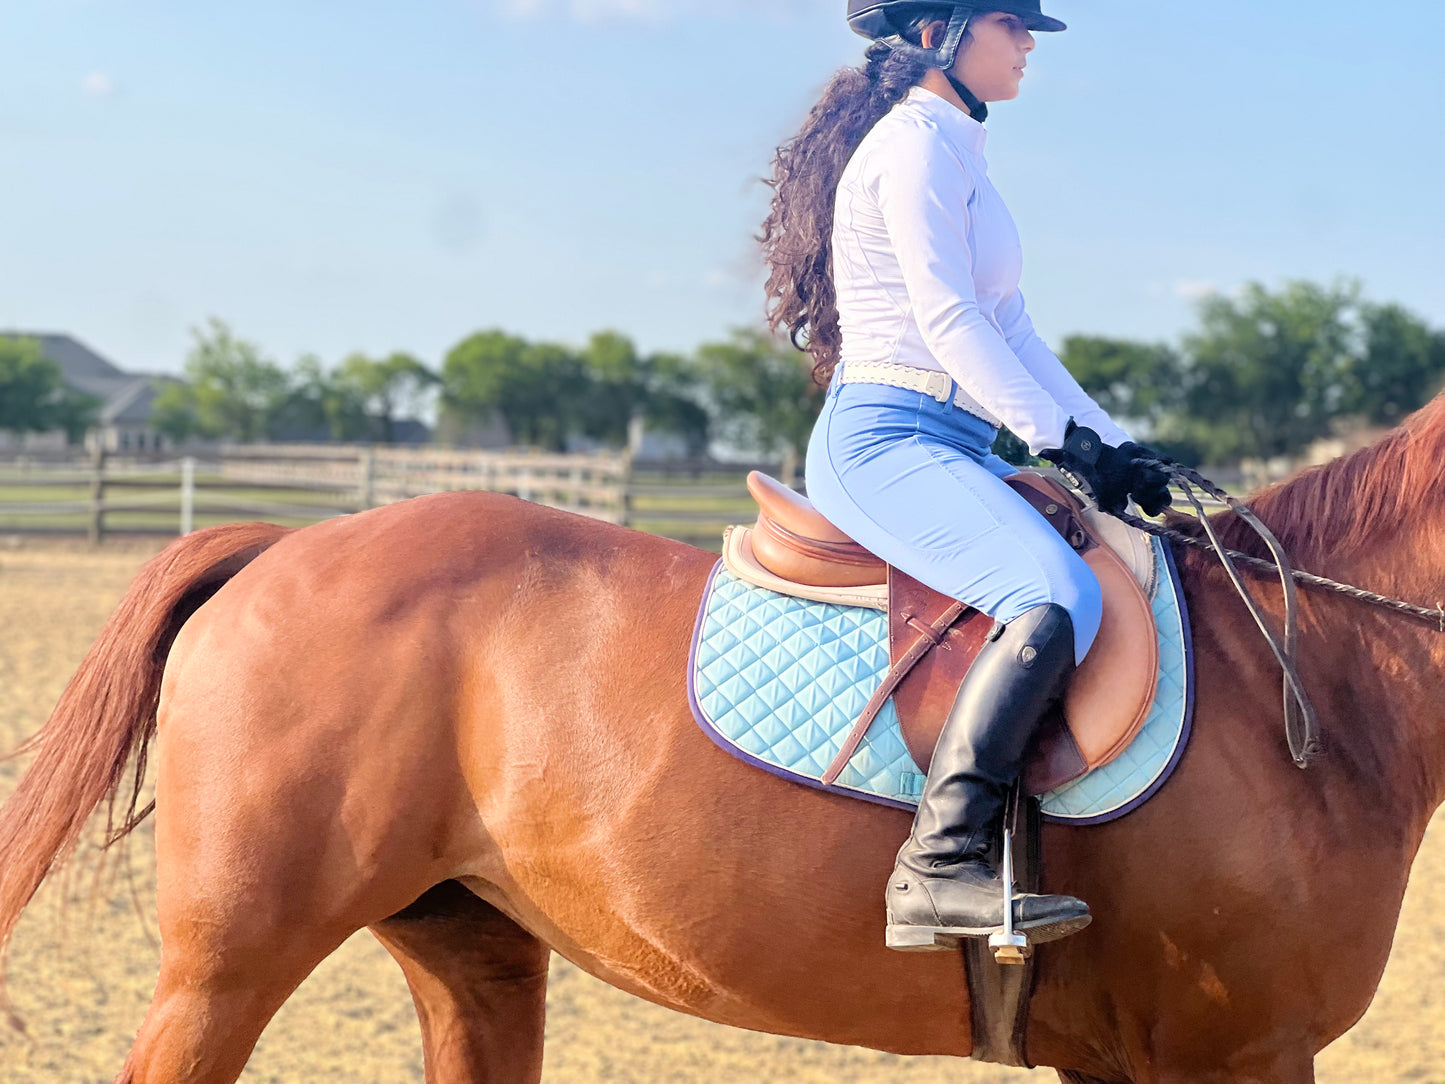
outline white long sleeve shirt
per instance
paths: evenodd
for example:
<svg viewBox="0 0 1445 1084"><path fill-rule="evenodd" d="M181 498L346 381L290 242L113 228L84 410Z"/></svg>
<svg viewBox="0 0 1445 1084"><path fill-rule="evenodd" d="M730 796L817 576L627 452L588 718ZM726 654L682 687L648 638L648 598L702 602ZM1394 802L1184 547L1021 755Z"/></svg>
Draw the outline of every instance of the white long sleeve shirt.
<svg viewBox="0 0 1445 1084"><path fill-rule="evenodd" d="M916 87L865 136L839 181L832 241L844 371L850 361L881 361L946 372L965 395L964 408L994 425L1005 424L1035 452L1062 445L1068 418L1095 429L1107 443L1116 445L1130 439L1078 384L1034 330L1018 288L1022 270L1022 250L1015 223L987 176L984 127L963 111L922 87Z"/></svg>

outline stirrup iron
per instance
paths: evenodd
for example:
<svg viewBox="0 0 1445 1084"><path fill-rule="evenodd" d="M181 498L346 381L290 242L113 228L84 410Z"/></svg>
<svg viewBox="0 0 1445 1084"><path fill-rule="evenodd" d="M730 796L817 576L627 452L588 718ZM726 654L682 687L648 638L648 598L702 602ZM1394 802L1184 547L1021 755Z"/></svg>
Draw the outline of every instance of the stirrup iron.
<svg viewBox="0 0 1445 1084"><path fill-rule="evenodd" d="M1015 929L1013 907L1015 892L1015 880L1013 866L1013 832L1021 798L1020 784L1015 782L1009 791L1002 827L1000 877L1004 893L1003 928L989 936L988 944L998 965L1023 965L1033 952L1028 937Z"/></svg>

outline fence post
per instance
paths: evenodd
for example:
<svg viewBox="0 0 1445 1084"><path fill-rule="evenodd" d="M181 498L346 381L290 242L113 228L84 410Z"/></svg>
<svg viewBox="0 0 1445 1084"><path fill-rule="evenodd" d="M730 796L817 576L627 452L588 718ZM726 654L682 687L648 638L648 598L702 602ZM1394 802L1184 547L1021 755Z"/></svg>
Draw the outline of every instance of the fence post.
<svg viewBox="0 0 1445 1084"><path fill-rule="evenodd" d="M533 501L533 492L532 487L535 471L530 463L524 466L519 463L515 468L516 472L515 494L521 499L527 501ZM535 449L531 454L535 457Z"/></svg>
<svg viewBox="0 0 1445 1084"><path fill-rule="evenodd" d="M181 464L180 525L180 536L186 536L194 531L195 473L196 461L194 457L187 456L182 459Z"/></svg>
<svg viewBox="0 0 1445 1084"><path fill-rule="evenodd" d="M92 471L90 492L91 504L91 513L88 532L89 541L94 545L98 545L104 541L104 491L106 452L103 435L96 432L92 455Z"/></svg>
<svg viewBox="0 0 1445 1084"><path fill-rule="evenodd" d="M371 509L374 505L375 491L375 453L373 448L368 446L360 453L360 481L358 499L359 511L365 511Z"/></svg>
<svg viewBox="0 0 1445 1084"><path fill-rule="evenodd" d="M620 483L622 499L619 520L621 526L630 527L633 519L633 456L630 449L623 453L620 475Z"/></svg>
<svg viewBox="0 0 1445 1084"><path fill-rule="evenodd" d="M782 483L790 489L796 489L796 482L798 470L799 456L796 448L790 444L784 449L780 470Z"/></svg>

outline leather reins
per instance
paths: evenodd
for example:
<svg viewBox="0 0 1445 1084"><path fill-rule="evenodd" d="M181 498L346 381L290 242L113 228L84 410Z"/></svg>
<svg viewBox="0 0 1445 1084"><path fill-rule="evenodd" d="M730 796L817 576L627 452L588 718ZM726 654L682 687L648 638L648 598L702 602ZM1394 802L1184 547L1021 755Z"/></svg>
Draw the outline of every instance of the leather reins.
<svg viewBox="0 0 1445 1084"><path fill-rule="evenodd" d="M1283 670L1283 693L1286 735L1294 763L1303 770L1322 752L1317 715L1298 674L1298 604L1296 582L1317 590L1325 590L1426 622L1445 634L1445 606L1423 607L1293 568L1276 537L1245 504L1193 470L1167 458L1140 460L1167 473L1184 494L1208 538L1208 542L1180 531L1149 522L1126 512L1111 514L1138 530L1201 550L1215 553ZM1263 539L1274 558L1273 562L1224 547L1195 491L1195 486L1222 502ZM1285 606L1283 638L1276 636L1240 575L1238 565L1278 574L1282 585Z"/></svg>

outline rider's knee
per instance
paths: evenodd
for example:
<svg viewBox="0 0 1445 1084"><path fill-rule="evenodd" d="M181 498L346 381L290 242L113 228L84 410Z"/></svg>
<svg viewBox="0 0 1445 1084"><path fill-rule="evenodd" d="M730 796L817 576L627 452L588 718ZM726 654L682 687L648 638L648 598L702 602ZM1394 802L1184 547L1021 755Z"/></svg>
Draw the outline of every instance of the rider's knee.
<svg viewBox="0 0 1445 1084"><path fill-rule="evenodd" d="M1027 586L1021 585L998 616L1006 622L1037 606L1051 603L1061 606L1069 613L1073 627L1076 664L1081 663L1097 637L1102 622L1103 598L1099 581L1087 564L1070 550L1067 559L1060 568L1054 569Z"/></svg>
<svg viewBox="0 0 1445 1084"><path fill-rule="evenodd" d="M1069 611L1074 630L1076 664L1081 663L1096 639L1102 622L1103 610L1103 599L1101 587L1094 573L1081 561L1083 572L1070 578L1069 586L1056 601Z"/></svg>

